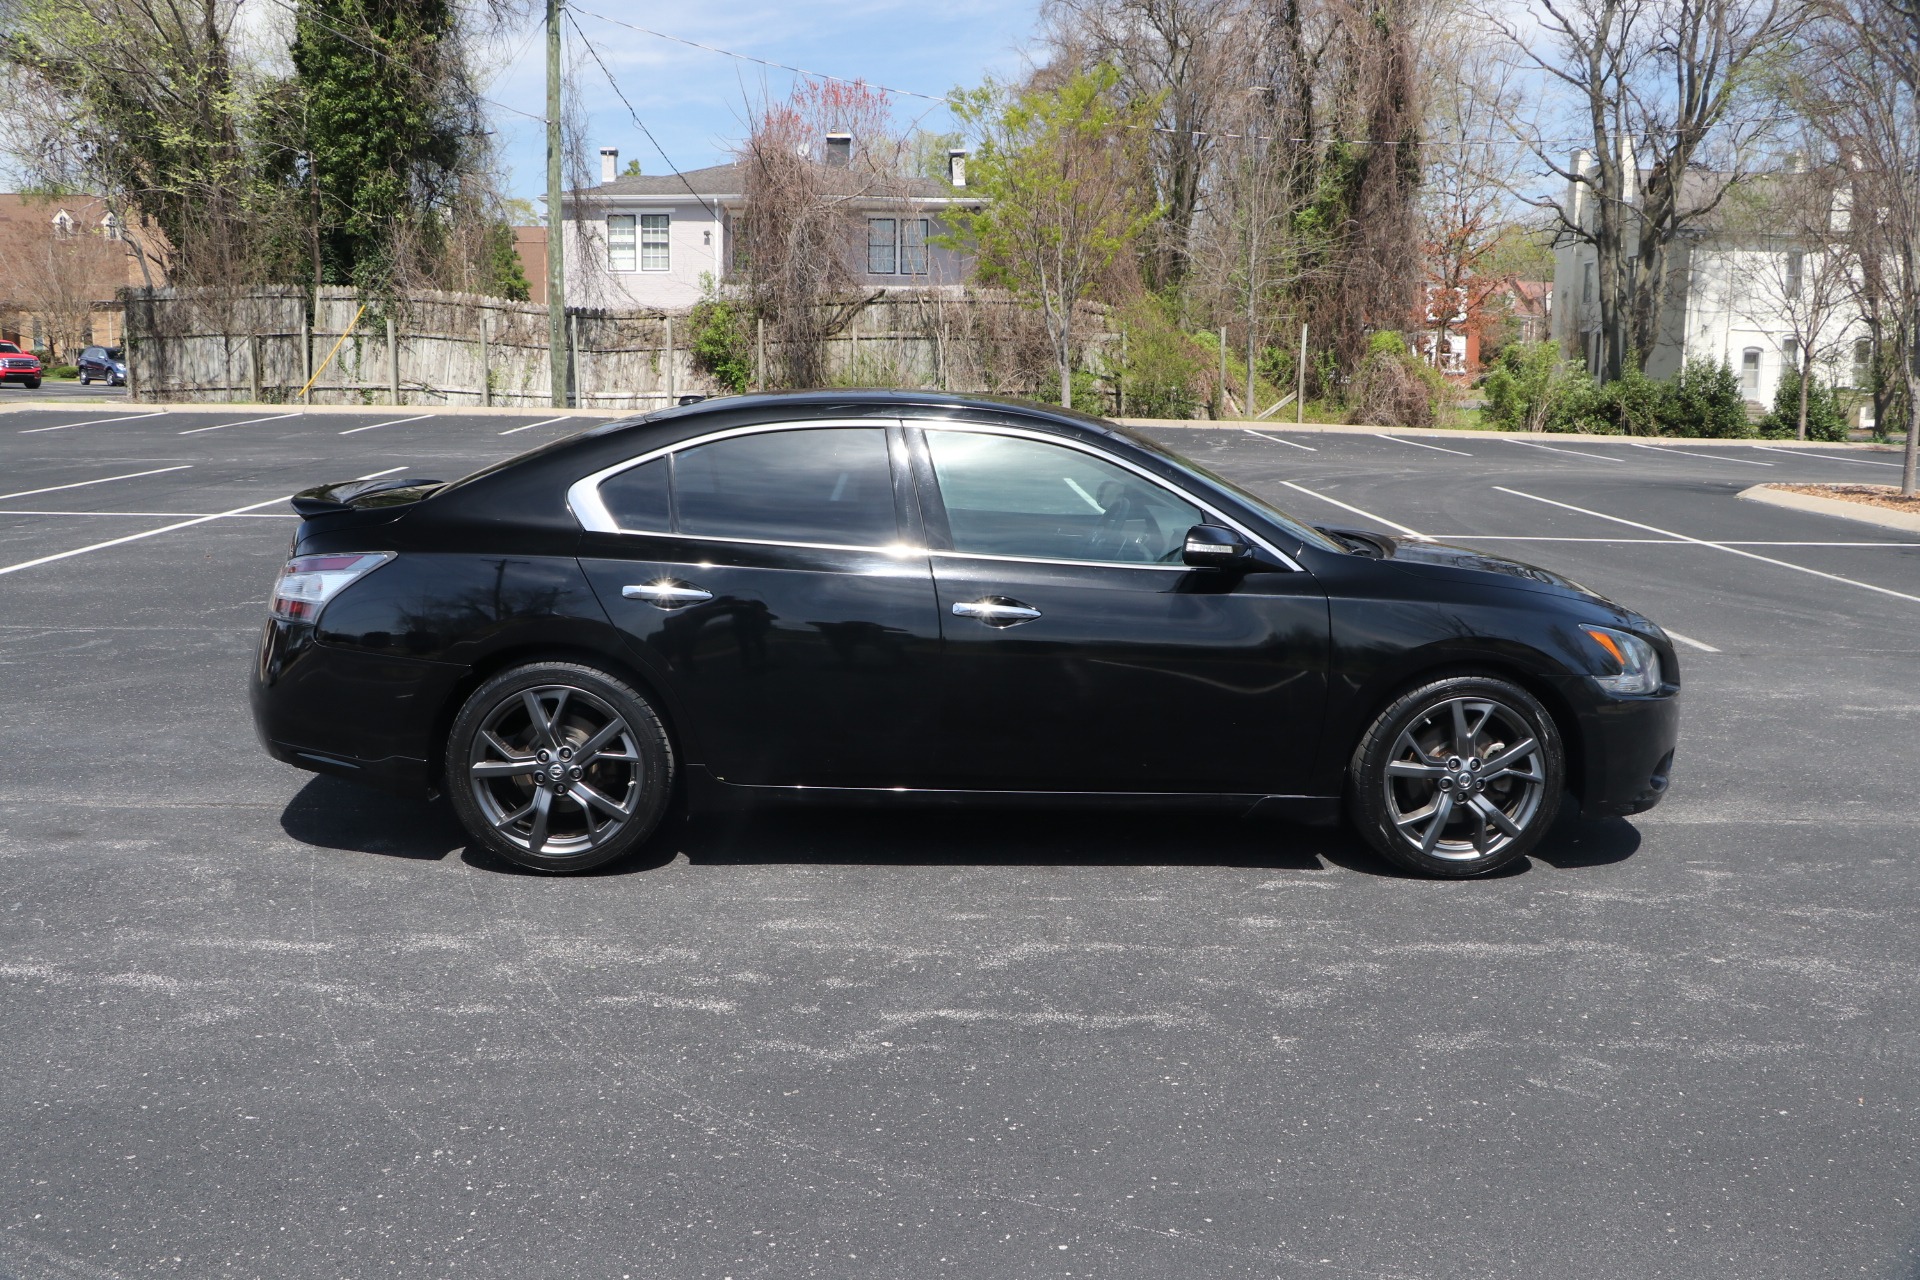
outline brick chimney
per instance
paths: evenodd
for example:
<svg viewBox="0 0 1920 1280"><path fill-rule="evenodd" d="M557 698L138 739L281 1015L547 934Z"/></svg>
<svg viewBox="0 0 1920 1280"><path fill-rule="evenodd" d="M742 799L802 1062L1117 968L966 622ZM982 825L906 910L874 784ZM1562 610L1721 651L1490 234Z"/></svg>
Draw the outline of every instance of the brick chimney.
<svg viewBox="0 0 1920 1280"><path fill-rule="evenodd" d="M618 160L619 152L617 147L604 146L599 149L601 176L601 182L608 183L614 181L618 175Z"/></svg>

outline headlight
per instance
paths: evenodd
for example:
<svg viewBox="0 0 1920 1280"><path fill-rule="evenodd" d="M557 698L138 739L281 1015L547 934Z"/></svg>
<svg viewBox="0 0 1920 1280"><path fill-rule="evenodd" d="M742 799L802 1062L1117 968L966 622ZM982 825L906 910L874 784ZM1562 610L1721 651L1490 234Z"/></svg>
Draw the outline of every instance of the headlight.
<svg viewBox="0 0 1920 1280"><path fill-rule="evenodd" d="M1650 643L1638 636L1620 631L1596 626L1583 626L1581 630L1593 644L1589 654L1595 659L1597 670L1594 678L1601 688L1613 693L1642 695L1656 693L1663 683L1659 655Z"/></svg>

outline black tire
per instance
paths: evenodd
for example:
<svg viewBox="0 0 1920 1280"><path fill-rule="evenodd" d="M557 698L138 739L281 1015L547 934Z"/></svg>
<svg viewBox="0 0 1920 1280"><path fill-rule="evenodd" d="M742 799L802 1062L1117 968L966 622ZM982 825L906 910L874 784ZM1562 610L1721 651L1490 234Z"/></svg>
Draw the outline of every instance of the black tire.
<svg viewBox="0 0 1920 1280"><path fill-rule="evenodd" d="M1374 722L1354 752L1348 774L1348 810L1355 827L1377 852L1400 866L1435 877L1479 876L1525 857L1546 834L1555 817L1565 777L1565 747L1551 714L1525 690L1507 680L1486 676L1461 676L1431 681L1396 698Z"/></svg>
<svg viewBox="0 0 1920 1280"><path fill-rule="evenodd" d="M89 385L90 379L86 373L83 371L78 374L78 383L83 386Z"/></svg>
<svg viewBox="0 0 1920 1280"><path fill-rule="evenodd" d="M38 389L41 385L42 380L39 378L29 378L24 380L24 386L28 389Z"/></svg>
<svg viewBox="0 0 1920 1280"><path fill-rule="evenodd" d="M673 747L659 717L643 695L617 677L588 665L555 661L519 666L494 676L473 692L456 716L446 745L445 790L459 818L479 845L521 866L555 872L577 872L601 866L637 851L655 831L669 806L676 773Z"/></svg>

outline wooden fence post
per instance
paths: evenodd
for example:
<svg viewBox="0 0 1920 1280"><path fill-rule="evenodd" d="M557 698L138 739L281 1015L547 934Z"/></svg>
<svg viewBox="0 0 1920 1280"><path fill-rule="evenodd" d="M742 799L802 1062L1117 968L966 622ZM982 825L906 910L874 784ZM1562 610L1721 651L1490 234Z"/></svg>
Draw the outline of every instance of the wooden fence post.
<svg viewBox="0 0 1920 1280"><path fill-rule="evenodd" d="M581 370L581 355L579 341L579 317L576 312L568 315L569 366L571 383L567 402L570 407L581 407L583 402Z"/></svg>
<svg viewBox="0 0 1920 1280"><path fill-rule="evenodd" d="M756 317L756 355L754 391L766 391L766 341L764 317Z"/></svg>
<svg viewBox="0 0 1920 1280"><path fill-rule="evenodd" d="M664 319L664 332L665 348L664 355L666 398L669 408L677 402L677 384L674 354L674 335L673 316L667 315Z"/></svg>
<svg viewBox="0 0 1920 1280"><path fill-rule="evenodd" d="M1123 326L1120 333L1120 371L1116 381L1117 417L1125 418L1126 414L1125 390L1126 386L1126 374L1128 355L1128 330Z"/></svg>
<svg viewBox="0 0 1920 1280"><path fill-rule="evenodd" d="M250 394L253 402L258 403L262 396L262 382L260 364L260 339L258 333L249 333L248 338L248 358L250 382Z"/></svg>
<svg viewBox="0 0 1920 1280"><path fill-rule="evenodd" d="M483 407L489 407L493 404L490 371L490 317L483 313L480 319L480 357L481 403Z"/></svg>
<svg viewBox="0 0 1920 1280"><path fill-rule="evenodd" d="M399 365L396 327L394 318L390 315L386 319L386 342L390 401L393 406L401 404Z"/></svg>
<svg viewBox="0 0 1920 1280"><path fill-rule="evenodd" d="M1300 347L1296 373L1296 424L1304 424L1305 385L1308 335L1308 325L1304 322L1301 327Z"/></svg>
<svg viewBox="0 0 1920 1280"><path fill-rule="evenodd" d="M1219 415L1223 420L1226 415L1228 402L1226 329L1223 325L1219 330L1220 353L1219 376Z"/></svg>
<svg viewBox="0 0 1920 1280"><path fill-rule="evenodd" d="M302 338L303 360L302 373L304 389L302 393L302 400L307 404L311 405L311 383L314 377L313 352L313 344L315 337L315 331L311 320L303 317L302 324Z"/></svg>

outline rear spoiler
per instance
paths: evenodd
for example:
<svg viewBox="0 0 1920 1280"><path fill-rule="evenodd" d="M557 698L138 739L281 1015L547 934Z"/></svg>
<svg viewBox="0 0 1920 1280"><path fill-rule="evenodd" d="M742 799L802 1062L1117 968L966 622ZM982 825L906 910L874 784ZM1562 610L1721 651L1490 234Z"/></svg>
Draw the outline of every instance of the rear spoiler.
<svg viewBox="0 0 1920 1280"><path fill-rule="evenodd" d="M417 500L427 494L419 493L404 497L397 494L386 503L365 501L377 495L404 489L436 489L445 483L439 480L413 477L386 477L351 481L320 486L295 494L290 501L292 508L302 516L309 517L342 512L366 505L398 505Z"/></svg>

